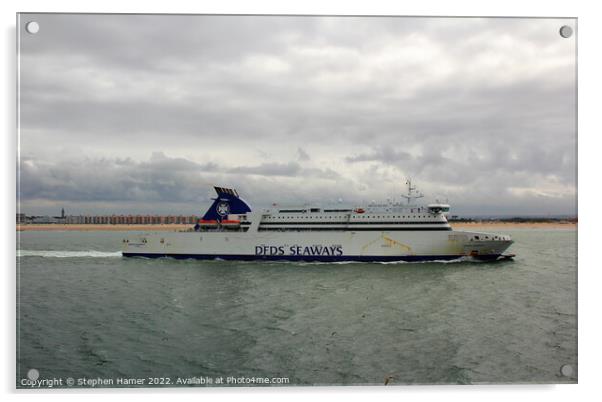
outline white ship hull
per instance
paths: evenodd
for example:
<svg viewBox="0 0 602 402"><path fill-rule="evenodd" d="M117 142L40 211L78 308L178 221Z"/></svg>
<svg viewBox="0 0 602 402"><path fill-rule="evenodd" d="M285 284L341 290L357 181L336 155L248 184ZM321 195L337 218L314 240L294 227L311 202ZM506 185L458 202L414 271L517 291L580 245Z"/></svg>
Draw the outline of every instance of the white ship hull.
<svg viewBox="0 0 602 402"><path fill-rule="evenodd" d="M238 260L353 261L404 261L449 260L467 256L483 259L494 260L501 256L512 243L509 236L494 234L445 230L441 231L421 230L410 231L379 231L281 232L162 232L140 234L124 239L123 256L136 256L153 258L160 257Z"/></svg>
<svg viewBox="0 0 602 402"><path fill-rule="evenodd" d="M193 230L181 232L151 233L133 236L124 240L123 256L241 260L347 261L402 261L449 260L467 256L482 259L497 259L513 243L508 235L453 231L446 219L445 212L449 210L449 205L437 203L424 207L412 205L409 201L422 196L412 193L415 189L408 180L408 204L390 202L382 205L372 204L364 208L349 209L340 207L330 208L310 207L270 209L254 213L234 189L215 187L217 195L212 205Z"/></svg>

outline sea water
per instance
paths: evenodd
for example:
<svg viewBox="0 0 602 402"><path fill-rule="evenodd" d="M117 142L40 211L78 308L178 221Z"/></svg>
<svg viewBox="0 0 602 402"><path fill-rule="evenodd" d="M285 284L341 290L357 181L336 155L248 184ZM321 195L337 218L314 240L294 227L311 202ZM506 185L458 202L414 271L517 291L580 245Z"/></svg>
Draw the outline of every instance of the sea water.
<svg viewBox="0 0 602 402"><path fill-rule="evenodd" d="M513 262L352 263L246 262L123 258L119 251L124 232L20 232L17 253L17 387L45 386L40 380L56 379L54 386L84 386L277 385L444 384L507 383L573 383L577 381L577 245L575 229L523 229L497 232L511 234L515 242L508 251L517 254Z"/></svg>

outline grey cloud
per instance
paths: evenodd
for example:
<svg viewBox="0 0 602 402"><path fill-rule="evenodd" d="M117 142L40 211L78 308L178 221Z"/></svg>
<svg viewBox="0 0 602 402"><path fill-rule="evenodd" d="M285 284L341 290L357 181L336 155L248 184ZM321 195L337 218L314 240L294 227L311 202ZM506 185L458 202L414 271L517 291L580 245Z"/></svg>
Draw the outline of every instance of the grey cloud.
<svg viewBox="0 0 602 402"><path fill-rule="evenodd" d="M255 166L239 166L225 170L226 173L248 175L271 176L278 176L295 178L336 180L341 178L340 174L329 168L321 169L322 168L303 167L297 162L292 161L287 163L265 163Z"/></svg>
<svg viewBox="0 0 602 402"><path fill-rule="evenodd" d="M229 173L235 173L250 174L268 176L295 176L300 173L301 167L298 163L294 162L290 162L285 164L281 163L266 163L256 166L247 166L243 167L239 166L228 170Z"/></svg>
<svg viewBox="0 0 602 402"><path fill-rule="evenodd" d="M20 195L22 200L37 199L76 201L130 201L134 200L142 202L173 201L192 201L198 199L206 190L208 182L201 177L201 173L215 170L216 166L212 164L202 165L186 161L180 158L171 159L158 152L152 156L150 160L138 163L128 159L92 159L68 160L56 162L40 162L27 158L22 159L20 169L21 180Z"/></svg>
<svg viewBox="0 0 602 402"><path fill-rule="evenodd" d="M575 171L574 158L569 149L561 147L539 147L537 143L523 148L501 143L492 147L482 148L477 145L462 145L460 149L453 145L440 144L432 147L426 145L418 154L414 155L392 148L380 149L344 158L349 163L379 163L385 166L391 166L408 175L426 181L443 185L460 185L473 188L485 177L487 183L502 188L510 185L519 186L534 186L534 179L553 178L557 181L571 187L575 182ZM512 179L502 182L499 177L494 181L495 175L502 172ZM481 183L478 192L484 189ZM458 155L452 158L446 155Z"/></svg>
<svg viewBox="0 0 602 402"><path fill-rule="evenodd" d="M307 161L311 159L310 155L303 149L300 146L297 150L297 156L298 160L303 161Z"/></svg>
<svg viewBox="0 0 602 402"><path fill-rule="evenodd" d="M167 156L162 152L154 152L148 160L139 162L126 158L74 159L55 162L42 162L26 157L22 158L20 169L21 183L19 196L21 201L27 204L37 200L62 201L75 205L79 202L87 205L95 202L112 204L117 211L123 205L133 202L138 202L140 208L148 210L151 205L156 209L163 209L171 203L189 209L200 202L205 204L212 195L212 186L216 185L240 188L242 194L250 194L261 203L265 203L268 198L260 192L254 191L255 183L260 183L264 187L268 186L273 177L300 177L334 181L340 177L337 173L329 169L302 168L296 161L285 164L267 163L256 166L240 166L233 168L225 168L213 163L199 164L183 158L174 158ZM293 202L289 197L283 197Z"/></svg>
<svg viewBox="0 0 602 402"><path fill-rule="evenodd" d="M407 152L387 147L380 147L369 153L364 153L346 157L345 160L352 163L354 162L381 161L387 163L397 164L404 161L411 159L412 155Z"/></svg>

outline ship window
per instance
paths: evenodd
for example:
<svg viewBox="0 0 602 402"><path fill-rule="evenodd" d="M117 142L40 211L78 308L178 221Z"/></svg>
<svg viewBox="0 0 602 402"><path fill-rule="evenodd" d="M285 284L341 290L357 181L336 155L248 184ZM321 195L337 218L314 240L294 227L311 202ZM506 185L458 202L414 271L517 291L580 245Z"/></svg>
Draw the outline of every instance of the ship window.
<svg viewBox="0 0 602 402"><path fill-rule="evenodd" d="M475 236L475 239L478 240L479 240L479 236Z"/></svg>

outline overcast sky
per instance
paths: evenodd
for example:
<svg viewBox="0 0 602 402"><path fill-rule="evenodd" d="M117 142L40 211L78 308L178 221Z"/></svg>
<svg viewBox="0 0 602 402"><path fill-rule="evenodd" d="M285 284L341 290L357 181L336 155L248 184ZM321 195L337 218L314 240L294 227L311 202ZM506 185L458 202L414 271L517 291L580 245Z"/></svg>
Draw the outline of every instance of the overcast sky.
<svg viewBox="0 0 602 402"><path fill-rule="evenodd" d="M68 213L202 213L213 195L212 185L236 188L253 206L342 203L353 204L399 197L409 176L426 195L425 201L448 198L455 214L576 214L576 35L564 40L559 34L560 25L575 25L575 20L543 19L274 17L238 16L25 15L21 17L20 88L20 170L21 210L28 214L58 214L63 206ZM23 26L32 19L41 24L36 35L25 33Z"/></svg>

